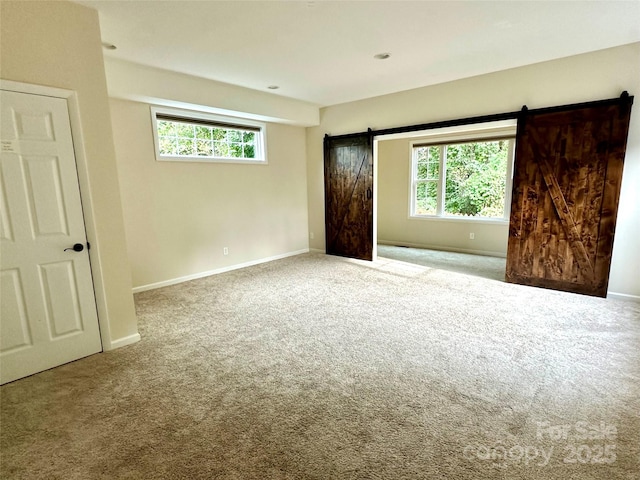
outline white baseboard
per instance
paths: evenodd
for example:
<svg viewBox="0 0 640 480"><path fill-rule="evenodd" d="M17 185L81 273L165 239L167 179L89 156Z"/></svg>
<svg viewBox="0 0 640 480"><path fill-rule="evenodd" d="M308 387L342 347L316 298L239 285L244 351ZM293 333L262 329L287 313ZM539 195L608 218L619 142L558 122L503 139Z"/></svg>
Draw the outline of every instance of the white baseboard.
<svg viewBox="0 0 640 480"><path fill-rule="evenodd" d="M607 298L622 300L631 301L640 303L640 296L633 295L614 292L607 292Z"/></svg>
<svg viewBox="0 0 640 480"><path fill-rule="evenodd" d="M460 253L464 253L489 256L495 257L506 258L506 253L490 251L467 249L452 247L446 247L426 244L412 243L403 241L399 241L378 239L378 244L382 245L397 246L402 246L414 248L418 248L442 251L448 251Z"/></svg>
<svg viewBox="0 0 640 480"><path fill-rule="evenodd" d="M129 345L133 344L141 340L140 333L135 333L135 334L124 337L111 341L110 346L104 348L105 351L109 351Z"/></svg>
<svg viewBox="0 0 640 480"><path fill-rule="evenodd" d="M137 293L173 285L209 276L227 272L285 258L302 254L309 252L309 248L264 258L229 266L176 278L141 286L135 287L133 289L133 294Z"/></svg>

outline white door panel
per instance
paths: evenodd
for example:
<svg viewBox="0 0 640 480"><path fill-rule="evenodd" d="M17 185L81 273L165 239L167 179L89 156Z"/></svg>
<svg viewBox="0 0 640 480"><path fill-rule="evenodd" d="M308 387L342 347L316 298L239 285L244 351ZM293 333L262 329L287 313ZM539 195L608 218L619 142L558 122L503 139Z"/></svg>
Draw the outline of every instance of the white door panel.
<svg viewBox="0 0 640 480"><path fill-rule="evenodd" d="M86 248L79 253L70 248L77 243L87 245L75 160L66 100L57 98L1 91L1 118L0 195L2 220L0 224L2 282L0 296L0 382L4 383L101 351L101 346L88 252Z"/></svg>
<svg viewBox="0 0 640 480"><path fill-rule="evenodd" d="M1 279L0 290L2 294L0 315L2 316L2 335L0 335L0 352L9 352L32 345L31 333L27 319L25 301L19 269L12 269L10 270L4 270L0 273Z"/></svg>

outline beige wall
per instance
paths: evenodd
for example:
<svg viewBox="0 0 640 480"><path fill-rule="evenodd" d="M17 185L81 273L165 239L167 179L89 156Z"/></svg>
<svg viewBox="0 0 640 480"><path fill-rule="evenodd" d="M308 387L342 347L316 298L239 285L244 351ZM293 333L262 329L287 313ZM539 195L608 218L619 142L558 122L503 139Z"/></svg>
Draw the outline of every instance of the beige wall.
<svg viewBox="0 0 640 480"><path fill-rule="evenodd" d="M155 160L149 104L111 99L111 111L123 202L126 234L134 287L142 288L256 261L308 250L308 223L306 189L305 128L268 123L267 131L268 165L249 165L216 163L159 162ZM228 247L229 255L223 256L223 247Z"/></svg>
<svg viewBox="0 0 640 480"><path fill-rule="evenodd" d="M409 218L409 191L411 166L410 159L410 138L378 141L377 156L377 199L378 241L382 244L404 245L500 256L506 256L508 228L507 222L473 221L466 221L443 219L427 219ZM470 233L474 233L474 240L470 240Z"/></svg>
<svg viewBox="0 0 640 480"><path fill-rule="evenodd" d="M640 95L640 43L615 48L423 88L325 108L320 113L321 122L320 126L307 129L307 140L309 227L314 236L310 247L324 250L324 211L322 138L325 133L333 135L363 131L370 127L376 129L519 110L525 103L530 109L617 97L624 89L633 95ZM625 295L640 296L640 277L636 274L640 264L640 249L638 243L640 231L640 109L636 102L632 114L610 279L609 291ZM461 232L454 232L452 236L459 237ZM451 225L450 229L461 227Z"/></svg>
<svg viewBox="0 0 640 480"><path fill-rule="evenodd" d="M194 110L206 111L210 113L243 117L262 121L304 126L319 125L319 107L314 104L273 94L185 74L132 63L107 56L105 63L109 96L113 98Z"/></svg>
<svg viewBox="0 0 640 480"><path fill-rule="evenodd" d="M111 126L97 11L69 2L26 2L1 1L0 76L6 80L56 87L76 91L78 97L86 163L86 184L89 188L82 191L89 240L92 244L91 256L104 348L125 344L138 338L129 267L126 251L121 205Z"/></svg>

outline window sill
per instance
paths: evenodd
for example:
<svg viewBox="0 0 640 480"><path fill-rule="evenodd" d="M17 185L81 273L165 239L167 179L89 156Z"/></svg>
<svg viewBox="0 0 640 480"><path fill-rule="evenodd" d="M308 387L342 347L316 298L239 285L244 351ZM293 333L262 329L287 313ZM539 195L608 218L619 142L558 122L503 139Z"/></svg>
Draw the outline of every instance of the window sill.
<svg viewBox="0 0 640 480"><path fill-rule="evenodd" d="M509 226L509 220L497 218L495 219L488 218L458 217L437 216L431 215L409 215L408 220L427 221L448 222L482 224L492 225Z"/></svg>
<svg viewBox="0 0 640 480"><path fill-rule="evenodd" d="M249 159L235 158L213 157L191 156L156 156L156 161L169 162L183 162L206 163L217 163L240 164L265 165L268 163L266 159Z"/></svg>

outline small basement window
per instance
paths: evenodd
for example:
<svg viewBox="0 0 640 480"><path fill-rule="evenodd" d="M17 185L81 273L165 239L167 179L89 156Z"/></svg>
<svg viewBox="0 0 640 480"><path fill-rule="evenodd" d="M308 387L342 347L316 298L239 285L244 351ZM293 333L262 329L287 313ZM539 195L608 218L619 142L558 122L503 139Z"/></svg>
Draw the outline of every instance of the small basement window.
<svg viewBox="0 0 640 480"><path fill-rule="evenodd" d="M256 121L182 110L151 108L156 156L157 161L218 162L245 163L267 163L266 154L266 124Z"/></svg>

